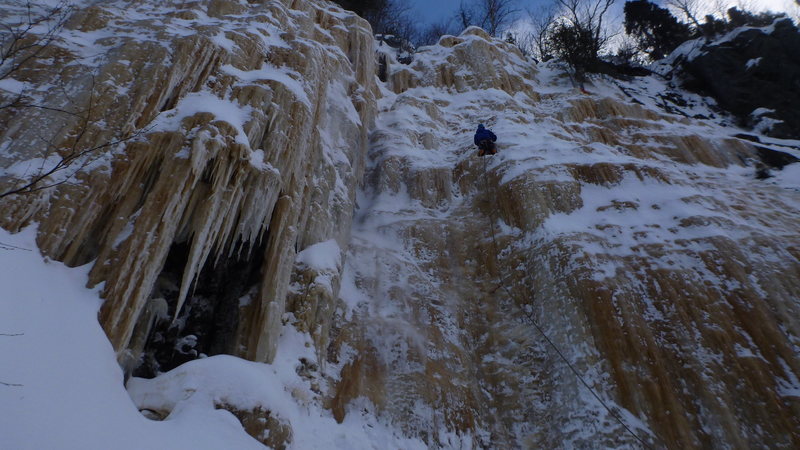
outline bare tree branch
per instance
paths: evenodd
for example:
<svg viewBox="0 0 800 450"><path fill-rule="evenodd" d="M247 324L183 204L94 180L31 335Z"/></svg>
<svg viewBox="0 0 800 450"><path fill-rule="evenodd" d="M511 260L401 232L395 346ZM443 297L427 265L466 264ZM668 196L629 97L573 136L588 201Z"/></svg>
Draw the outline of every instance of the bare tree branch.
<svg viewBox="0 0 800 450"><path fill-rule="evenodd" d="M97 153L101 150L110 149L116 146L141 136L150 131L150 128L141 129L127 137L105 142L99 145L93 146L84 149L80 149L76 146L85 133L89 126L82 127L75 141L72 146L68 151L57 163L47 170L43 169L22 185L15 187L4 192L0 193L0 198L20 194L27 194L32 193L64 184L68 181L89 164L91 160L79 161L84 157L93 153ZM44 183L46 179L57 173L69 168L77 163L79 164L71 174L60 181L49 183Z"/></svg>
<svg viewBox="0 0 800 450"><path fill-rule="evenodd" d="M510 23L510 21L519 10L514 5L514 0L482 0L484 16L484 28L490 35L494 36Z"/></svg>
<svg viewBox="0 0 800 450"><path fill-rule="evenodd" d="M36 5L29 0L26 4L27 11L25 23L11 24L6 23L0 24L0 43L3 44L0 51L0 80L8 78L28 63L39 57L41 53L57 39L73 9L72 5L66 1L62 1L38 15L32 11ZM37 33L36 29L41 26L45 27L44 33Z"/></svg>
<svg viewBox="0 0 800 450"><path fill-rule="evenodd" d="M476 0L466 3L462 0L456 16L463 28L475 25L480 27L487 31L490 35L495 36L510 24L513 19L519 11L516 7L516 0Z"/></svg>
<svg viewBox="0 0 800 450"><path fill-rule="evenodd" d="M457 12L457 18L461 24L462 30L476 24L475 19L476 14L473 8L469 5L464 3L464 0L462 0L460 4L459 8Z"/></svg>
<svg viewBox="0 0 800 450"><path fill-rule="evenodd" d="M598 65L600 52L605 49L612 35L607 30L604 20L615 0L557 0L557 4L561 6L561 15L556 18L556 22L549 36L554 50L570 67L573 71L575 81L583 88L587 72L594 70Z"/></svg>
<svg viewBox="0 0 800 450"><path fill-rule="evenodd" d="M59 144L55 142L61 134L61 129L50 137L38 136L43 143L42 160L34 174L24 173L17 185L0 192L0 198L22 194L29 194L66 183L104 152L148 132L149 128L141 129L135 132L101 142L87 143L89 134L98 130L102 120L97 111L97 90L93 76L88 91L88 99L83 107L78 107L78 102L69 92L63 80L58 76L57 85L63 96L72 107L59 107L41 104L30 99L22 92L13 95L11 99L0 104L0 111L7 110L14 112L24 109L36 109L61 114L70 118L74 125L74 134L66 137L65 142ZM0 23L0 43L4 44L0 50L0 80L8 79L43 56L46 49L57 42L69 16L75 9L65 0L52 7L42 7L28 0L21 15L22 19L16 18L16 22ZM52 180L53 175L66 172L59 180Z"/></svg>
<svg viewBox="0 0 800 450"><path fill-rule="evenodd" d="M548 36L556 22L556 11L554 5L546 7L541 7L535 11L528 11L528 18L532 29L531 33L532 49L534 56L540 60L545 61L553 57L553 50Z"/></svg>
<svg viewBox="0 0 800 450"><path fill-rule="evenodd" d="M664 4L668 9L672 9L680 13L695 27L699 29L701 25L697 18L700 13L700 0L666 0Z"/></svg>
<svg viewBox="0 0 800 450"><path fill-rule="evenodd" d="M0 249L7 250L16 250L33 251L30 249L16 246L2 242L0 242ZM5 334L0 334L1 337Z"/></svg>

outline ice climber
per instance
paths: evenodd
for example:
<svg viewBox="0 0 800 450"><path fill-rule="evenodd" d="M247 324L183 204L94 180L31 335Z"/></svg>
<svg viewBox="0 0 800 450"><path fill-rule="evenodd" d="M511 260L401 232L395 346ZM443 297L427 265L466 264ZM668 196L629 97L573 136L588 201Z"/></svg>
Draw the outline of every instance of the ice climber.
<svg viewBox="0 0 800 450"><path fill-rule="evenodd" d="M483 124L479 124L474 137L474 143L478 146L479 150L478 156L483 156L486 154L493 155L497 153L495 142L497 138L495 134L490 130L485 128Z"/></svg>

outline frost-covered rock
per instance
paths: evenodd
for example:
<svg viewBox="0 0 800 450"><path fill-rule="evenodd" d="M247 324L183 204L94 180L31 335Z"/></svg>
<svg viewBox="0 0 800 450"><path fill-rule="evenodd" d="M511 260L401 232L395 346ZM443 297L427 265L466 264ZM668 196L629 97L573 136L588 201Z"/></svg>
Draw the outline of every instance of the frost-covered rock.
<svg viewBox="0 0 800 450"><path fill-rule="evenodd" d="M595 79L588 96L577 91L556 64L535 66L501 43L473 29L420 50L414 62L391 73L387 86L395 92L380 100L380 113L372 136L366 188L357 216L340 295L348 306L329 354L341 362L337 349L355 349L333 390L334 412L346 412L348 402L365 397L405 430L436 446L638 448L640 439L655 447L795 445L798 441L794 391L800 363L796 353L798 298L800 196L782 177L772 185L754 180L759 150L705 106L705 100L683 92L680 104L666 104L673 90L654 76L630 81ZM498 134L499 155L477 159L471 136L480 122ZM533 325L535 321L601 398L618 412L633 436L586 389ZM796 142L763 139L765 146L797 155Z"/></svg>
<svg viewBox="0 0 800 450"><path fill-rule="evenodd" d="M140 365L127 385L134 404L123 404L141 423L124 429L156 429L136 414L136 408L164 420L162 430L193 429L212 422L244 444L315 448L638 448L641 440L654 448L798 447L800 299L800 199L792 159L766 181L755 179L762 147L798 157L797 142L760 136L751 140L709 108L707 99L677 90L655 76L626 81L596 78L585 95L574 88L557 62L537 65L476 27L420 50L408 66L387 63L384 83L378 83L374 40L365 22L326 2L208 0L166 8L155 2L102 2L73 17L55 61L73 98L87 98L92 70L109 126L92 131L92 140L153 124L142 136L113 150L67 185L3 202L2 225L11 228L38 221L38 243L48 255L75 264L92 262L90 277L106 300L100 318L117 352ZM0 144L15 177L27 162L47 160L30 145L45 112L31 111L4 120ZM471 142L478 122L497 133L499 154L479 160ZM20 73L18 83L40 84L52 72L42 66ZM105 385L121 389L117 366ZM14 308L35 308L28 298ZM114 365L106 342L105 365ZM593 389L590 393L570 367Z"/></svg>
<svg viewBox="0 0 800 450"><path fill-rule="evenodd" d="M376 91L371 31L367 22L326 2L249 2L233 0L211 0L189 3L135 2L106 2L80 7L67 23L61 38L41 56L60 55L50 67L32 66L13 75L16 81L39 87L29 93L49 106L91 104L92 124L83 140L97 146L140 129L143 134L104 153L101 162L77 175L78 182L4 202L2 224L14 230L33 220L39 222L39 244L46 253L74 266L95 260L90 283L105 282L101 321L118 351L125 353L137 331L146 333L150 327L139 326L150 299L165 298L178 327L162 320L152 333L174 347L169 334L189 334L193 321L199 321L195 353L233 353L264 362L272 359L296 250L333 238L346 246L356 186L361 178L368 129L373 120ZM51 110L29 109L2 117L3 160L21 164L49 152L45 139L69 145L70 132L80 132L82 123L69 115L61 132L26 124L59 122L64 116ZM142 351L153 353L156 349L131 348L128 357L136 362ZM4 187L16 181L6 176ZM214 343L203 336L213 334Z"/></svg>
<svg viewBox="0 0 800 450"><path fill-rule="evenodd" d="M790 19L784 18L767 27L759 28L739 28L715 40L708 42L688 53L681 59L679 68L687 88L714 97L721 106L739 117L744 125L775 137L796 139L800 137L800 68L797 56L800 52L800 32ZM690 47L684 46L678 53Z"/></svg>

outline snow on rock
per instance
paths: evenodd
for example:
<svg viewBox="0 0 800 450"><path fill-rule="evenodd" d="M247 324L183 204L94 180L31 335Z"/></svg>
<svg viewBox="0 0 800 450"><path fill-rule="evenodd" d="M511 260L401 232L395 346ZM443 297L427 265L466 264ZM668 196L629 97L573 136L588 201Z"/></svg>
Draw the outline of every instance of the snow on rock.
<svg viewBox="0 0 800 450"><path fill-rule="evenodd" d="M425 448L641 448L765 447L797 448L800 311L800 203L795 162L756 178L766 160L760 147L797 153L797 141L746 135L708 99L684 92L655 76L624 81L593 77L585 94L573 87L558 61L537 65L476 27L420 50L408 66L384 58L386 83L376 82L375 45L366 22L326 2L248 2L218 0L193 2L166 9L157 2L103 2L76 13L64 33L65 81L77 102L91 97L93 73L104 121L87 135L94 143L141 128L147 131L104 154L104 160L57 188L3 202L0 224L15 231L37 222L36 243L45 254L70 264L93 289L26 287L39 296L0 305L39 318L65 307L62 292L86 304L70 308L80 329L53 317L64 334L88 331L85 360L97 362L63 379L74 391L47 386L38 401L58 403L48 424L75 424L31 439L38 449L79 434L80 447L119 447L116 435L152 447ZM0 374L0 382L28 384L75 364L43 349L65 350L68 340L13 344L17 336L0 336L0 347L19 362ZM3 168L41 158L31 143L66 127L41 111L0 117ZM67 101L46 83L55 71L22 71L17 78L43 101ZM499 135L497 156L477 158L471 136L480 122ZM93 434L62 413L78 400L107 427ZM22 235L1 235L11 254L34 246L32 230ZM14 414L14 442L24 442L37 418ZM16 387L2 385L3 404L26 409ZM26 339L52 322L24 320ZM131 378L127 398L114 352ZM112 343L108 344L93 321L101 297L100 320Z"/></svg>
<svg viewBox="0 0 800 450"><path fill-rule="evenodd" d="M339 270L341 265L341 249L335 240L331 239L308 247L296 255L296 262L304 265L319 272L326 271L335 272Z"/></svg>
<svg viewBox="0 0 800 450"><path fill-rule="evenodd" d="M783 17L764 27L739 27L722 36L710 39L701 38L686 42L675 50L660 66L660 72L665 75L675 73L673 80L692 90L714 97L720 106L737 117L741 124L754 129L759 133L785 139L796 139L800 137L800 118L796 106L800 98L795 82L800 76L800 64L793 56L800 52L800 31L795 23L787 17ZM761 114L751 117L753 111L760 108L767 108L773 110L763 121Z"/></svg>
<svg viewBox="0 0 800 450"><path fill-rule="evenodd" d="M101 302L99 288L85 289L89 267L70 268L41 256L36 249L36 229L30 227L15 235L0 229L0 280L4 292L0 304L0 355L5 363L0 371L0 409L6 417L0 424L3 447L23 450L49 448L72 449L137 449L141 448L202 449L256 449L270 447L351 449L372 447L414 449L428 448L422 442L405 438L359 407L341 425L322 407L318 392L320 379L312 377L317 365L306 336L286 326L281 336L281 350L272 364L255 363L224 355L193 361L152 380L131 378L126 392L114 351L96 319ZM139 410L158 420L146 420Z"/></svg>
<svg viewBox="0 0 800 450"><path fill-rule="evenodd" d="M92 117L79 149L124 140L102 152L100 162L81 171L64 171L58 180L70 182L37 194L36 199L5 199L0 220L5 228L18 229L33 219L39 223L39 244L45 253L75 266L96 260L90 275L91 284L104 283L101 320L122 360L136 361L145 350L146 338L134 334L138 324L150 323L151 302L166 298L170 315L192 329L190 316L204 289L201 282L212 269L237 274L236 264L264 264L259 279L244 280L239 293L213 301L231 303L246 295L254 296L241 314L230 312L227 351L265 362L273 358L295 252L313 243L333 239L346 243L356 186L361 177L369 123L373 123L376 89L372 53L373 43L367 22L326 2L245 2L234 0L216 0L177 4L152 1L78 4L52 51L64 55L51 67L22 69L3 87L8 90L24 82L34 100L56 108L79 109L91 104ZM55 145L70 145L70 135L82 125L74 115L30 108L2 117L0 166L9 167L0 183L10 187L36 171L46 149L42 135ZM239 318L257 318L237 331ZM60 79L64 89L50 89L54 78ZM25 123L44 124L36 127L18 126Z"/></svg>
<svg viewBox="0 0 800 450"><path fill-rule="evenodd" d="M260 364L222 355L193 361L151 380L133 378L128 384L128 389L138 408L154 412L170 420L172 416L182 414L186 408L222 409L233 411L252 435L271 448L335 448L340 449L369 448L379 441L384 448L426 448L423 442L403 437L384 424L379 423L373 416L354 411L349 421L338 424L328 411L323 410L319 392L318 366L307 335L299 333L291 326L286 326L281 336L280 349L272 364Z"/></svg>
<svg viewBox="0 0 800 450"><path fill-rule="evenodd" d="M4 363L0 375L0 382L13 385L0 385L0 405L4 418L0 423L3 447L22 450L47 448L80 449L194 448L201 449L237 448L246 449L263 448L243 431L240 423L226 411L200 408L187 409L163 422L153 422L144 418L131 401L122 383L123 375L116 360L114 351L97 321L97 314L102 301L98 295L101 289L85 289L89 267L69 268L40 255L36 245L36 229L31 227L15 235L0 229L0 283L3 287L0 305L0 355Z"/></svg>
<svg viewBox="0 0 800 450"><path fill-rule="evenodd" d="M442 38L438 45L421 49L412 65L391 70L371 143L368 183L359 204L340 294L348 309L339 332L348 334L348 348L357 348L334 391L339 401L367 396L385 414L436 445L639 448L639 439L655 447L794 445L800 441L787 387L800 369L797 353L798 259L800 196L785 184L795 165L785 167L786 178L756 180L757 147L742 139L729 118L714 111L712 101L680 90L655 77L623 81L598 77L590 83L588 96L575 89L557 63L534 66L500 43L470 29L461 36ZM478 122L497 133L499 154L480 160L470 141ZM632 436L579 381L532 324L536 322L605 403L615 409L636 436ZM792 147L795 141L770 140L771 147ZM351 379L360 380L354 393Z"/></svg>
<svg viewBox="0 0 800 450"><path fill-rule="evenodd" d="M800 164L795 163L786 167L774 174L774 179L770 180L769 181L777 184L785 188L800 191Z"/></svg>

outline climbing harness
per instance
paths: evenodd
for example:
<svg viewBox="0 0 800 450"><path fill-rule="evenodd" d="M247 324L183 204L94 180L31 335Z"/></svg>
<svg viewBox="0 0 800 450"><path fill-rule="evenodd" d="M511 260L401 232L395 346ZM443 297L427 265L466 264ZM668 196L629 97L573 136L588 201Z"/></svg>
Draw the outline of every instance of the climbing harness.
<svg viewBox="0 0 800 450"><path fill-rule="evenodd" d="M532 298L530 302L522 302L517 304L531 306L531 309L521 308L527 318L537 331L544 339L555 351L581 383L594 397L616 420L625 430L647 449L652 448L629 427L622 419L617 412L612 409L596 392L560 350L539 325L534 318L532 306L535 298ZM489 208L491 225L491 236L494 248L494 255L496 268L501 277L498 287L495 287L489 294L493 294L498 288L502 287L511 300L517 300L517 297L510 291L505 282L509 276L502 276L498 256L499 247L496 240L495 227L495 217L494 208ZM483 157L483 175L485 187L484 192L489 192L489 186L486 165L486 159Z"/></svg>

